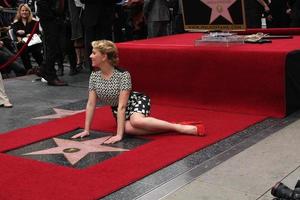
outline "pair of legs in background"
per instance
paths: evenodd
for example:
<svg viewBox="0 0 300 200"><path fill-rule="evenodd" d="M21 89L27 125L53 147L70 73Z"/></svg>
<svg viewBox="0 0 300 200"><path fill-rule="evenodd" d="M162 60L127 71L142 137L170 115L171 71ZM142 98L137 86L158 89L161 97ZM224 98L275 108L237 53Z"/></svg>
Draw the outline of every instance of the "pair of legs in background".
<svg viewBox="0 0 300 200"><path fill-rule="evenodd" d="M0 71L0 106L2 106L6 108L11 108L12 106L12 105L9 100L5 92L3 81L2 76Z"/></svg>
<svg viewBox="0 0 300 200"><path fill-rule="evenodd" d="M36 45L28 46L27 47L23 53L21 54L21 58L26 70L27 75L28 74L30 74L34 73L34 69L31 63L30 57L30 53L35 60L38 65L38 69L42 64L43 60L42 48L42 44L34 44ZM23 44L24 43L22 43L18 44L18 46L19 51L22 48Z"/></svg>
<svg viewBox="0 0 300 200"><path fill-rule="evenodd" d="M71 48L64 48L72 41L68 41L67 35L67 30L68 28L64 22L63 18L58 18L51 21L46 21L41 20L41 25L44 31L45 59L42 66L41 71L41 76L47 80L49 85L60 86L64 86L68 84L63 81L58 79L55 67L57 61L60 66L61 70L60 74L63 75L63 65L64 55L67 54L69 58L70 62L70 68L76 67L76 56L75 49L70 47Z"/></svg>

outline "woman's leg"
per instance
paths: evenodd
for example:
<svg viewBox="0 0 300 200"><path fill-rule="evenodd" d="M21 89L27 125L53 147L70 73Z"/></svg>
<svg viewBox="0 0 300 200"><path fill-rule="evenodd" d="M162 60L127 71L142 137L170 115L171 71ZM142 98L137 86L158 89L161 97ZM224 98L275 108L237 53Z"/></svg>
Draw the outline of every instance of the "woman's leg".
<svg viewBox="0 0 300 200"><path fill-rule="evenodd" d="M149 131L142 129L136 128L132 126L129 120L127 122L126 120L125 127L125 132L126 134L135 135L146 135L151 134L151 131Z"/></svg>
<svg viewBox="0 0 300 200"><path fill-rule="evenodd" d="M84 61L84 44L82 39L78 39L74 41L74 47L76 52L77 60L77 65L82 64Z"/></svg>
<svg viewBox="0 0 300 200"><path fill-rule="evenodd" d="M130 120L126 122L125 128L125 132L128 134L142 135L149 134L153 134L165 132L170 131L175 131L180 133L196 135L197 133L197 128L196 126L188 125L183 125L169 122L151 117L146 117L142 114L138 113L135 113L131 115Z"/></svg>
<svg viewBox="0 0 300 200"><path fill-rule="evenodd" d="M0 71L0 105L4 105L2 104L9 102L9 100L5 92L3 81L2 76Z"/></svg>
<svg viewBox="0 0 300 200"><path fill-rule="evenodd" d="M2 76L0 71L0 105L3 106L7 108L11 108L13 106L10 102L5 92L3 81Z"/></svg>

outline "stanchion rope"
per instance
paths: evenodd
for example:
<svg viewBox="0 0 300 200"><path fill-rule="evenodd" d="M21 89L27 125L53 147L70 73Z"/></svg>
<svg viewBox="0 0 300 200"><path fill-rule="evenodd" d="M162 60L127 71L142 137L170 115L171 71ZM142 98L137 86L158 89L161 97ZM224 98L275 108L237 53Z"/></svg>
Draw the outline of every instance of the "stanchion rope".
<svg viewBox="0 0 300 200"><path fill-rule="evenodd" d="M13 56L8 59L7 62L0 66L0 70L1 70L5 68L15 61L24 51L27 48L28 44L31 40L33 36L39 25L39 21L37 21L34 26L27 41L26 41L18 52Z"/></svg>

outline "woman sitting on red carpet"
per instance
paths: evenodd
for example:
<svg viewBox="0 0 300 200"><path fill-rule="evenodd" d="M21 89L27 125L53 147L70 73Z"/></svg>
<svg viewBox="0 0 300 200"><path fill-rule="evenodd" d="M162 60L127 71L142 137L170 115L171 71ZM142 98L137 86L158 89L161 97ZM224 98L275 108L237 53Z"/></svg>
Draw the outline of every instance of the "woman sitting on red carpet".
<svg viewBox="0 0 300 200"><path fill-rule="evenodd" d="M90 76L88 102L86 108L86 112L85 127L84 131L73 136L72 138L76 138L88 136L95 110L97 98L99 98L103 104L110 105L114 116L117 122L117 133L106 141L106 144L118 142L123 138L124 134L141 135L159 133L170 131L175 131L180 133L200 136L204 136L204 125L200 122L185 122L180 124L176 123L172 123L151 117L149 117L150 111L150 98L142 93L132 91L131 78L129 72L121 69L117 67L118 61L118 50L113 42L106 40L101 40L92 42L93 50L91 56L92 64L95 69Z"/></svg>

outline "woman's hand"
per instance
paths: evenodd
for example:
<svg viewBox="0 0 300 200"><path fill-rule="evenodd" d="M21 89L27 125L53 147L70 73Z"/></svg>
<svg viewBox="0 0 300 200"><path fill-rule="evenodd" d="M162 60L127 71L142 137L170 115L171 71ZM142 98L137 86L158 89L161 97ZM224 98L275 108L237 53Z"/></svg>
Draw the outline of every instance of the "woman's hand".
<svg viewBox="0 0 300 200"><path fill-rule="evenodd" d="M81 138L88 136L89 136L89 131L85 130L71 137L72 139Z"/></svg>
<svg viewBox="0 0 300 200"><path fill-rule="evenodd" d="M109 139L104 142L104 144L112 144L118 142L122 140L122 136L116 135L117 136L113 136L109 138Z"/></svg>

